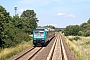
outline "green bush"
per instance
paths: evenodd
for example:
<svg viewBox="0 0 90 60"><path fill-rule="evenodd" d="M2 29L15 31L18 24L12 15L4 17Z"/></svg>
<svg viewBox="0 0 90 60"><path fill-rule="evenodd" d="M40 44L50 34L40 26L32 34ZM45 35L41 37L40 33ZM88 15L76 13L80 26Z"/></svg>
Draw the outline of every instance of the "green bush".
<svg viewBox="0 0 90 60"><path fill-rule="evenodd" d="M78 25L70 25L66 27L64 31L65 35L66 36L73 35L74 36L78 35L78 32L82 30L80 26Z"/></svg>
<svg viewBox="0 0 90 60"><path fill-rule="evenodd" d="M2 47L3 48L12 47L10 46L15 46L23 41L27 41L31 40L31 37L23 31L22 30L15 27L10 27L10 26L6 28L3 40Z"/></svg>
<svg viewBox="0 0 90 60"><path fill-rule="evenodd" d="M90 41L84 43L87 45L90 44Z"/></svg>
<svg viewBox="0 0 90 60"><path fill-rule="evenodd" d="M81 39L81 38L77 36L73 38L69 38L70 41L76 40L76 41Z"/></svg>
<svg viewBox="0 0 90 60"><path fill-rule="evenodd" d="M28 35L32 33L30 32L39 25L37 24L39 20L38 19L37 17L36 19L36 12L35 14L34 10L27 10L22 13L21 16L16 15L12 17L12 15L11 17L8 11L7 13L7 11L4 7L0 5L0 48L7 48L13 46L15 46L23 41L27 41L31 40L31 37Z"/></svg>
<svg viewBox="0 0 90 60"><path fill-rule="evenodd" d="M77 36L73 38L75 41L76 39L76 41L81 39L81 38Z"/></svg>
<svg viewBox="0 0 90 60"><path fill-rule="evenodd" d="M90 30L88 30L84 32L84 36L90 36Z"/></svg>
<svg viewBox="0 0 90 60"><path fill-rule="evenodd" d="M83 36L84 32L83 31L79 31L78 34L78 36Z"/></svg>
<svg viewBox="0 0 90 60"><path fill-rule="evenodd" d="M71 41L75 40L73 38L69 38L70 42Z"/></svg>

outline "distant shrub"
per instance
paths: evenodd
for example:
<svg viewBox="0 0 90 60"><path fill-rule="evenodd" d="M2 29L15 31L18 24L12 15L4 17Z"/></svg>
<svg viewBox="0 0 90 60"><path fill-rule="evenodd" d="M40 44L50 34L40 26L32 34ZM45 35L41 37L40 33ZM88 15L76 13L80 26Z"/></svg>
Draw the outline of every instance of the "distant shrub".
<svg viewBox="0 0 90 60"><path fill-rule="evenodd" d="M76 41L81 39L81 38L77 36L73 38L69 38L70 41L76 40Z"/></svg>
<svg viewBox="0 0 90 60"><path fill-rule="evenodd" d="M73 38L69 38L70 42L71 41L75 40Z"/></svg>
<svg viewBox="0 0 90 60"><path fill-rule="evenodd" d="M78 25L70 25L66 27L64 31L65 35L65 36L74 35L72 36L77 36L78 34L78 32L82 30L80 26Z"/></svg>
<svg viewBox="0 0 90 60"><path fill-rule="evenodd" d="M81 38L77 36L73 38L75 41L76 39L76 41L81 39Z"/></svg>
<svg viewBox="0 0 90 60"><path fill-rule="evenodd" d="M84 36L90 36L90 30L88 30L84 32Z"/></svg>
<svg viewBox="0 0 90 60"><path fill-rule="evenodd" d="M90 44L90 41L84 43L87 45Z"/></svg>
<svg viewBox="0 0 90 60"><path fill-rule="evenodd" d="M78 34L78 36L83 36L84 32L83 31L79 31Z"/></svg>

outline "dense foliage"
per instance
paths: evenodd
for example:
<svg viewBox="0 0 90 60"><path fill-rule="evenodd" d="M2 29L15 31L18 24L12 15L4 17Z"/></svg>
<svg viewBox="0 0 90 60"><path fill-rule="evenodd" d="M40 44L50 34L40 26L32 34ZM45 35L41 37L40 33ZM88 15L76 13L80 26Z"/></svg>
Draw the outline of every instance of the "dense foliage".
<svg viewBox="0 0 90 60"><path fill-rule="evenodd" d="M66 36L71 35L77 36L75 35L82 36L90 36L90 18L87 22L83 23L80 25L70 25L65 28L64 33Z"/></svg>
<svg viewBox="0 0 90 60"><path fill-rule="evenodd" d="M35 28L37 27L37 22L40 20L37 20L36 16L36 12L35 14L34 10L27 10L22 13L20 17L18 15L12 16L14 17L10 16L9 12L7 12L3 6L0 6L0 47L3 48L8 47L15 46L23 41L27 41L31 40L31 37L28 35L32 33L30 32Z"/></svg>
<svg viewBox="0 0 90 60"><path fill-rule="evenodd" d="M52 25L46 25L48 26L43 26L45 27L53 29L56 28Z"/></svg>
<svg viewBox="0 0 90 60"><path fill-rule="evenodd" d="M66 32L64 32L66 36L67 35L75 35L73 36L77 35L80 30L81 32L81 27L77 25L70 25L69 27L68 25L64 31Z"/></svg>
<svg viewBox="0 0 90 60"><path fill-rule="evenodd" d="M27 33L31 33L33 29L37 27L37 24L39 20L36 18L36 12L35 14L34 10L28 10L24 11L21 15L21 20L25 21L24 22L23 27L22 29Z"/></svg>

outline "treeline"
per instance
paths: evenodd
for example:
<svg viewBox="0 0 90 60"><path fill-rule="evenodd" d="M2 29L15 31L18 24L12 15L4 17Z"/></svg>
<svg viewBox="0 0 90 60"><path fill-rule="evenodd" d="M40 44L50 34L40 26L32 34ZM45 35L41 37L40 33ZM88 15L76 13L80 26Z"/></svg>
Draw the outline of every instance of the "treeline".
<svg viewBox="0 0 90 60"><path fill-rule="evenodd" d="M66 36L70 35L79 36L90 36L90 18L87 22L83 23L80 25L71 25L67 26L63 32Z"/></svg>
<svg viewBox="0 0 90 60"><path fill-rule="evenodd" d="M47 27L52 29L56 28L52 25L48 25L43 27Z"/></svg>
<svg viewBox="0 0 90 60"><path fill-rule="evenodd" d="M37 27L37 22L39 21L36 16L36 12L35 14L34 10L29 10L23 11L23 12L19 17L18 14L12 17L12 15L11 17L8 11L7 13L7 9L6 11L4 7L0 5L0 48L11 47L11 46L15 46L23 41L27 41L31 40L31 37L28 35L31 34L33 29Z"/></svg>
<svg viewBox="0 0 90 60"><path fill-rule="evenodd" d="M52 25L47 25L45 26L37 26L40 28L44 27L45 28L49 28L54 29L56 27Z"/></svg>

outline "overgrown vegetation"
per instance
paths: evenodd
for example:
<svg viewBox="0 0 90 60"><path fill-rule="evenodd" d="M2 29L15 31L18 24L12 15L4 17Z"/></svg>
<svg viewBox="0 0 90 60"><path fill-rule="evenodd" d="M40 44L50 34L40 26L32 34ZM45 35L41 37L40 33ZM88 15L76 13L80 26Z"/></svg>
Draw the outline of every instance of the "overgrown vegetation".
<svg viewBox="0 0 90 60"><path fill-rule="evenodd" d="M20 52L31 46L32 41L29 41L27 42L24 41L15 47L6 48L1 50L0 53L0 60L6 60Z"/></svg>
<svg viewBox="0 0 90 60"><path fill-rule="evenodd" d="M70 48L70 49L75 56L76 58L76 60L89 60L90 58L90 47L89 49L90 45L90 37L81 37L83 36L80 37L79 35L80 39L76 41L74 38L76 38L76 36L69 36L65 37L62 33L62 36L67 44ZM71 39L72 39L72 41L68 40ZM67 40L67 38L68 38L68 39Z"/></svg>
<svg viewBox="0 0 90 60"><path fill-rule="evenodd" d="M76 55L77 59L78 60L89 60L90 58L90 47L89 49L90 45L90 37L80 37L82 38L78 41L74 41L70 42L73 43L69 45L71 46L73 44L77 47L72 46L71 48L74 53ZM76 47L79 49L78 51L76 48ZM74 49L72 49L72 48L73 48Z"/></svg>
<svg viewBox="0 0 90 60"><path fill-rule="evenodd" d="M0 5L0 49L6 48L14 46L15 48L15 46L23 41L30 41L31 39L31 37L29 36L31 33L33 29L37 27L37 22L39 21L36 16L36 12L35 14L34 10L30 10L22 11L24 12L20 15L22 16L18 16L18 14L16 14L16 15L12 17L12 15L11 17L8 11L7 13L7 9L6 11L4 7Z"/></svg>
<svg viewBox="0 0 90 60"><path fill-rule="evenodd" d="M77 37L69 38L70 41L76 40L75 41L82 39L80 37L76 36Z"/></svg>
<svg viewBox="0 0 90 60"><path fill-rule="evenodd" d="M87 22L83 23L80 25L71 25L67 26L63 32L65 35L66 36L73 35L74 36L78 36L76 35L81 36L90 36L90 18Z"/></svg>
<svg viewBox="0 0 90 60"><path fill-rule="evenodd" d="M65 28L65 30L63 32L65 36L67 36L67 38L65 40L67 44L69 45L70 49L72 50L76 57L76 60L89 60L90 59L90 48L89 48L90 47L90 37L89 36L90 36L90 19L87 22L83 23L81 25L70 25ZM71 36L71 37L70 36ZM68 38L68 39L67 39Z"/></svg>
<svg viewBox="0 0 90 60"><path fill-rule="evenodd" d="M52 25L48 25L46 26L43 27L54 29L55 27Z"/></svg>

